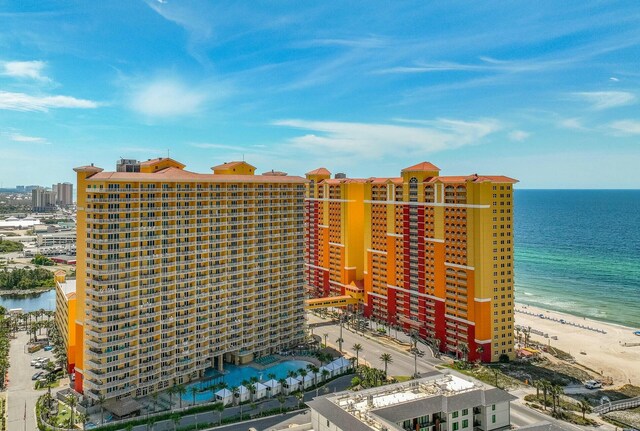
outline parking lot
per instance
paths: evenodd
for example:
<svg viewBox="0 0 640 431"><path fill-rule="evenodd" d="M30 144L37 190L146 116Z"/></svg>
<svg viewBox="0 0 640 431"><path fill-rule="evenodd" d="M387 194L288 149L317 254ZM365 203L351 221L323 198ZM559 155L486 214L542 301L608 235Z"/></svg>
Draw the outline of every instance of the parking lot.
<svg viewBox="0 0 640 431"><path fill-rule="evenodd" d="M41 350L30 355L27 351L26 346L30 336L24 331L17 332L17 338L11 341L10 358L9 381L7 392L7 427L8 431L23 431L24 429L33 430L37 429L34 411L37 398L44 393L44 390L35 390L32 378L33 374L37 371L42 371L42 369L36 369L30 365L31 360L38 357L53 358L50 351L46 352ZM26 428L25 425L25 416L26 418Z"/></svg>

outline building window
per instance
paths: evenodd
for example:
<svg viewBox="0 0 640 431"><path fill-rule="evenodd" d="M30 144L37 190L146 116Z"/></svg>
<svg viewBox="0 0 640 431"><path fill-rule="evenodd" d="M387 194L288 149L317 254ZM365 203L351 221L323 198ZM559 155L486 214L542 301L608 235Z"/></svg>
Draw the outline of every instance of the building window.
<svg viewBox="0 0 640 431"><path fill-rule="evenodd" d="M494 415L492 415L492 423L495 423L496 421L496 416Z"/></svg>
<svg viewBox="0 0 640 431"><path fill-rule="evenodd" d="M454 422L453 425L453 431L458 431L459 427L459 423L458 422Z"/></svg>
<svg viewBox="0 0 640 431"><path fill-rule="evenodd" d="M327 418L326 425L328 427L330 427L330 422Z"/></svg>
<svg viewBox="0 0 640 431"><path fill-rule="evenodd" d="M457 418L458 416L458 411L454 411L452 414L452 418Z"/></svg>
<svg viewBox="0 0 640 431"><path fill-rule="evenodd" d="M465 420L462 421L462 428L467 428L468 426L469 421L465 419Z"/></svg>
<svg viewBox="0 0 640 431"><path fill-rule="evenodd" d="M496 407L495 403L493 406L492 404L492 411L495 411Z"/></svg>
<svg viewBox="0 0 640 431"><path fill-rule="evenodd" d="M462 415L464 416L468 415L468 409L463 409L462 411Z"/></svg>

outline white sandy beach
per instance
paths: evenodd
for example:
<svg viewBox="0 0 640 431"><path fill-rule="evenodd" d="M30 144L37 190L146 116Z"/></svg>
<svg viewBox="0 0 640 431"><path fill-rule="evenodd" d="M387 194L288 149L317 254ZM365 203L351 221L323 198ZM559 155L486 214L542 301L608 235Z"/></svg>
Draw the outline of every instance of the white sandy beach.
<svg viewBox="0 0 640 431"><path fill-rule="evenodd" d="M515 321L517 325L534 329L549 334L549 339L531 332L531 339L556 347L571 354L575 358L576 362L614 379L614 387L629 383L640 386L640 337L632 333L640 328L631 328L570 315L527 305L516 303ZM606 334L574 326L570 323L598 329L606 332ZM624 343L634 343L638 346L625 346ZM565 324L559 322L560 319L566 320ZM557 341L550 338L557 335ZM546 318L538 317L542 313ZM534 314L526 314L521 311Z"/></svg>

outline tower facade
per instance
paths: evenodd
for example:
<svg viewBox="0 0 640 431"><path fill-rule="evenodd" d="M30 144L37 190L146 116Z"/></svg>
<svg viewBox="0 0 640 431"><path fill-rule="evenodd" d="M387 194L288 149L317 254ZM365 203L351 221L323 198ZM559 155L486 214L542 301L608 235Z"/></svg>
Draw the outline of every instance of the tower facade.
<svg viewBox="0 0 640 431"><path fill-rule="evenodd" d="M244 162L234 162L214 167L214 174L202 174L186 171L183 164L169 158L142 161L138 172L106 172L92 165L77 168L77 267L75 329L75 389L94 399L102 395L108 399L145 395L202 377L206 368L221 368L227 363L241 364L299 343L304 337L303 297L299 293L303 288L303 208L306 179L300 177L253 175L255 168Z"/></svg>
<svg viewBox="0 0 640 431"><path fill-rule="evenodd" d="M402 170L400 177L359 179L339 178L331 179L329 171L322 168L308 173L306 213L307 226L306 249L306 267L307 289L311 297L350 295L361 299L361 311L366 316L420 335L444 352L450 352L470 360L497 361L503 353L513 358L514 305L513 290L513 185L516 180L503 176L468 175L464 176L439 176L440 169L430 163L424 162Z"/></svg>

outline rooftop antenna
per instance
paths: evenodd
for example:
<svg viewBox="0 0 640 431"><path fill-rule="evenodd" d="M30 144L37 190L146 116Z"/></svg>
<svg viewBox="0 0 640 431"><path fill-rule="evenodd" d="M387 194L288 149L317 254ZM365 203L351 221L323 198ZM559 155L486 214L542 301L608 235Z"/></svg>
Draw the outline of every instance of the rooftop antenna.
<svg viewBox="0 0 640 431"><path fill-rule="evenodd" d="M245 160L244 153L242 153L242 159L244 163Z"/></svg>
<svg viewBox="0 0 640 431"><path fill-rule="evenodd" d="M167 149L167 158L170 158L170 149Z"/></svg>

